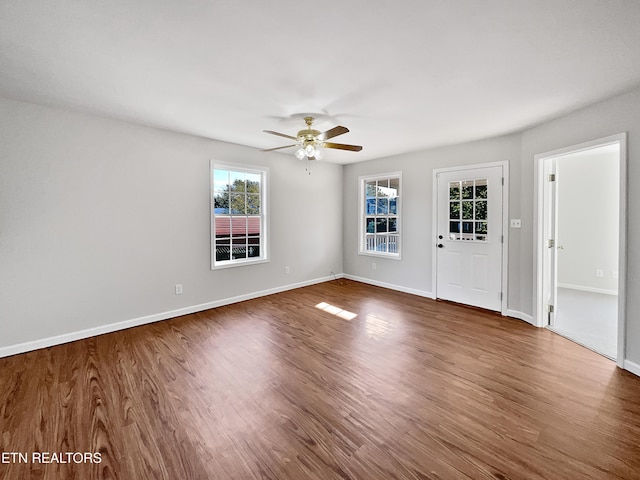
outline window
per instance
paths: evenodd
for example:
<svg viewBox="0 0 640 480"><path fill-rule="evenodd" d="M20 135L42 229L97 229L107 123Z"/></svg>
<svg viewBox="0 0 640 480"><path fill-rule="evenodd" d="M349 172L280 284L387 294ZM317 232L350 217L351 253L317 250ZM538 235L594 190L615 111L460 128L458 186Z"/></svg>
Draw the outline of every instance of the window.
<svg viewBox="0 0 640 480"><path fill-rule="evenodd" d="M250 264L267 261L266 212L266 169L224 166L212 163L211 169L212 183L212 269Z"/></svg>
<svg viewBox="0 0 640 480"><path fill-rule="evenodd" d="M400 258L400 242L401 230L400 211L401 177L400 172L385 174L380 176L360 177L360 230L359 253L383 256L395 258Z"/></svg>
<svg viewBox="0 0 640 480"><path fill-rule="evenodd" d="M477 179L479 180L455 181L449 183L449 239L482 242L486 242L488 233L487 212L487 179Z"/></svg>

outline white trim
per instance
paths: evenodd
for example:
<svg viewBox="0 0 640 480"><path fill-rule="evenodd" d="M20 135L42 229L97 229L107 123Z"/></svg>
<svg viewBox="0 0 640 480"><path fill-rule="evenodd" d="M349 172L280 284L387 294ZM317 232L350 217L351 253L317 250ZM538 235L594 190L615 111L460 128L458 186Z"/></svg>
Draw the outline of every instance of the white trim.
<svg viewBox="0 0 640 480"><path fill-rule="evenodd" d="M628 190L628 176L627 172L628 164L628 157L627 132L615 136L619 139L620 168L619 217L619 257L618 274L619 278L618 283L618 353L616 362L619 367L623 367L625 363L626 351L626 320L627 316L626 307L627 244Z"/></svg>
<svg viewBox="0 0 640 480"><path fill-rule="evenodd" d="M415 295L428 298L436 301L436 296L431 292L411 288L379 281L363 277L348 274L344 274L343 277L347 279L380 287ZM509 309L502 315L521 320L535 326L535 323L532 316L516 310Z"/></svg>
<svg viewBox="0 0 640 480"><path fill-rule="evenodd" d="M535 273L536 277L535 284L535 300L533 306L533 314L535 321L535 325L540 328L544 327L544 317L545 313L544 306L544 277L543 273L544 257L544 229L542 224L543 220L544 204L544 192L542 190L544 186L544 163L542 155L534 155L534 170L537 164L537 173L534 177L534 194L536 197L534 200L534 218L533 227L534 243L536 252L535 259Z"/></svg>
<svg viewBox="0 0 640 480"><path fill-rule="evenodd" d="M398 260L402 259L403 220L402 213L402 203L404 194L402 180L402 171L395 171L386 173L358 176L358 183L358 254L361 255L366 255L381 258L388 258ZM364 212L365 183L369 180L373 180L388 179L396 176L399 180L399 194L396 206L397 211L396 214L398 221L398 238L397 253L379 252L370 251L364 249L365 240L364 223L365 217L367 216Z"/></svg>
<svg viewBox="0 0 640 480"><path fill-rule="evenodd" d="M538 196L534 204L534 219L533 238L536 255L536 285L534 309L534 316L537 326L541 327L545 326L544 290L545 286L543 270L545 254L544 204L545 200L544 189L544 175L545 161L565 155L608 145L619 143L620 178L619 199L619 223L618 308L618 348L616 363L620 368L624 368L626 351L626 284L627 244L627 212L628 208L627 195L627 169L628 159L627 132L613 135L539 154L534 156L534 164L537 164L538 173L534 178L534 195Z"/></svg>
<svg viewBox="0 0 640 480"><path fill-rule="evenodd" d="M509 255L509 234L510 230L509 207L509 191L510 179L509 164L508 160L503 162L496 162L503 165L503 201L502 205L503 223L502 269L502 302L501 311L502 315L507 315L508 307L508 273L509 267L508 263Z"/></svg>
<svg viewBox="0 0 640 480"><path fill-rule="evenodd" d="M210 189L209 193L210 199L210 270L216 270L270 262L269 221L268 209L269 199L269 191L268 184L270 172L269 167L219 162L214 159L210 159L209 178L210 176ZM259 174L261 176L260 191L260 208L261 212L260 216L261 236L262 241L260 247L261 251L259 257L216 262L215 257L215 224L214 171L216 168L232 171L240 171L247 173Z"/></svg>
<svg viewBox="0 0 640 480"><path fill-rule="evenodd" d="M270 263L270 258L264 258L256 257L256 259L250 259L250 258L232 261L223 261L226 263L221 263L212 267L211 266L211 270L218 270L230 268L234 268L244 266L254 265L264 263ZM213 248L211 248L211 255L213 255Z"/></svg>
<svg viewBox="0 0 640 480"><path fill-rule="evenodd" d="M640 364L635 363L628 360L624 360L624 364L623 368L632 373L638 376L640 376Z"/></svg>
<svg viewBox="0 0 640 480"><path fill-rule="evenodd" d="M579 285L566 284L562 283L558 283L556 287L561 288L590 292L593 293L597 293L611 295L618 295L618 292L614 290L610 290L591 287Z"/></svg>
<svg viewBox="0 0 640 480"><path fill-rule="evenodd" d="M536 326L534 320L532 316L522 312L510 309L508 309L506 313L506 316L518 319L526 322L532 325L532 326Z"/></svg>
<svg viewBox="0 0 640 480"><path fill-rule="evenodd" d="M145 316L64 334L8 346L0 347L0 358L58 345L95 336L114 332L159 321L173 318L218 307L282 292L329 281L345 277L342 273L292 284L291 284L209 302Z"/></svg>
<svg viewBox="0 0 640 480"><path fill-rule="evenodd" d="M443 173L468 170L472 169L481 168L500 166L508 165L509 161L497 161L495 162L489 162L478 164L462 165L458 166L438 168L433 170L434 173Z"/></svg>
<svg viewBox="0 0 640 480"><path fill-rule="evenodd" d="M384 252L377 253L368 251L364 252L358 252L359 255L368 256L379 258L386 258L394 260L402 260L402 258L397 254L391 254Z"/></svg>
<svg viewBox="0 0 640 480"><path fill-rule="evenodd" d="M432 273L432 281L431 283L433 291L433 298L437 299L437 245L439 242L437 237L438 233L438 175L441 169L438 169L438 171L434 170L432 175L433 179L432 190L432 265L431 271Z"/></svg>
<svg viewBox="0 0 640 480"><path fill-rule="evenodd" d="M432 299L436 299L432 292L425 291L402 286L379 281L363 277L356 276L348 274L344 274L344 278L360 282L393 290L411 294Z"/></svg>
<svg viewBox="0 0 640 480"><path fill-rule="evenodd" d="M503 187L502 210L502 232L503 236L502 253L502 289L501 312L502 316L510 316L508 313L508 280L509 238L509 161L498 161L479 164L433 169L432 206L432 230L433 234L432 241L432 284L434 291L434 298L437 298L437 247L438 241L437 237L438 225L438 175L443 173L501 166L502 168Z"/></svg>

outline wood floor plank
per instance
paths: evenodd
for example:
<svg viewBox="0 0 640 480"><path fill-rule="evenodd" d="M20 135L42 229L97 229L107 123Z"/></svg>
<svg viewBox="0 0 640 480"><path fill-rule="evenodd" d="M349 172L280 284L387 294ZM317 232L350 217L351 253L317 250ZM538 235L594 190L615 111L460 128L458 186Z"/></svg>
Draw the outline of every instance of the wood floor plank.
<svg viewBox="0 0 640 480"><path fill-rule="evenodd" d="M0 455L0 480L47 479L272 479L276 480L501 479L640 479L640 378L619 369L611 361L546 330L496 314L341 279L93 338L0 359ZM46 452L99 454L102 462L36 462L31 455ZM27 455L29 461L4 461L11 451Z"/></svg>

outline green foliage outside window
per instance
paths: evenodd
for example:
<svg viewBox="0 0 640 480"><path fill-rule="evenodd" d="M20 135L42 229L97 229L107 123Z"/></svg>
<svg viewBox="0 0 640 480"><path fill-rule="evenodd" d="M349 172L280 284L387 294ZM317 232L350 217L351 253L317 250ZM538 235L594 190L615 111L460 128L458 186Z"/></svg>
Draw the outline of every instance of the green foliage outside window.
<svg viewBox="0 0 640 480"><path fill-rule="evenodd" d="M214 197L216 213L221 214L239 214L256 215L260 214L260 183L255 181L236 179L229 185L225 185L223 190L215 193Z"/></svg>

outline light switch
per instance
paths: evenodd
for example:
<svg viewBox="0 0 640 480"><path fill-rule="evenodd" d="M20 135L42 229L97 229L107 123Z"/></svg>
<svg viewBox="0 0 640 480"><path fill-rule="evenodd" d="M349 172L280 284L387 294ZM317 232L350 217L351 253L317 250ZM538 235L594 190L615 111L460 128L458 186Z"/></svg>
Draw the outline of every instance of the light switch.
<svg viewBox="0 0 640 480"><path fill-rule="evenodd" d="M510 223L511 228L521 228L521 219L512 219L511 218Z"/></svg>

